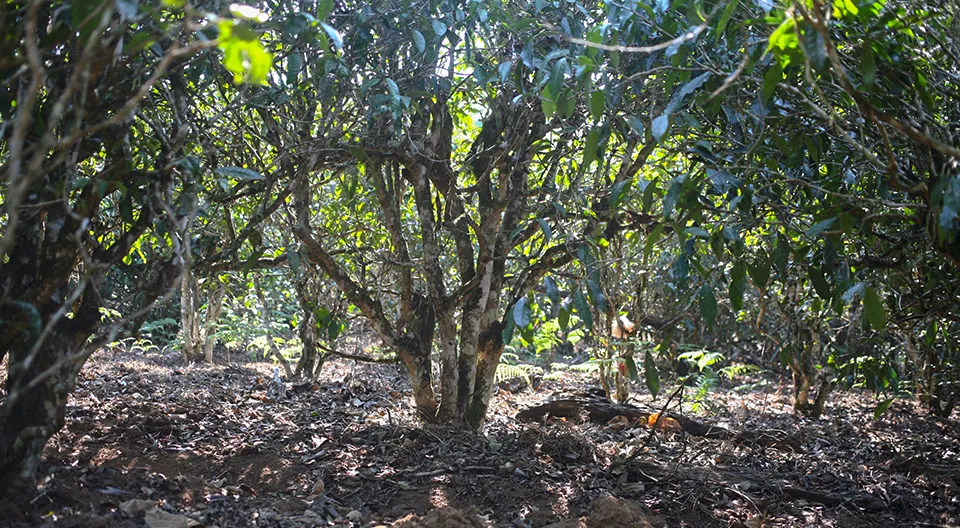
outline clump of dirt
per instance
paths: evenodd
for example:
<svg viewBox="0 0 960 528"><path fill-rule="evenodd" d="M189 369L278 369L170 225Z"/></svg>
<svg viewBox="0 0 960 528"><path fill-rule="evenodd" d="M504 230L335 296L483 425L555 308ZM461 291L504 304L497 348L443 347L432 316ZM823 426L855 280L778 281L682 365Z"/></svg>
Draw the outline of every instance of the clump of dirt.
<svg viewBox="0 0 960 528"><path fill-rule="evenodd" d="M390 525L390 528L490 528L492 524L479 518L475 509L464 511L448 507L435 510L423 516L410 515L401 519ZM384 524L376 528L387 528Z"/></svg>

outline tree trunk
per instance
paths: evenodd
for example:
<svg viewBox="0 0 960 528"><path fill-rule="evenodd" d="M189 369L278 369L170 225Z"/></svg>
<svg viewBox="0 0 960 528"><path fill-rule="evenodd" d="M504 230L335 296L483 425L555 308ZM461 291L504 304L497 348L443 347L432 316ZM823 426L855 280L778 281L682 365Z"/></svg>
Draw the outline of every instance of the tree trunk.
<svg viewBox="0 0 960 528"><path fill-rule="evenodd" d="M441 399L438 412L438 419L445 423L454 423L459 421L459 413L457 409L458 385L459 377L457 357L457 328L454 316L453 310L444 310L444 313L438 314L438 325L440 340L440 356L441 370L440 377Z"/></svg>
<svg viewBox="0 0 960 528"><path fill-rule="evenodd" d="M14 486L31 484L47 441L62 428L65 422L66 401L74 387L76 376L87 357L82 347L96 325L79 328L70 320L62 320L32 355L33 340L23 339L11 349L7 385L8 397L0 410L0 492L5 485Z"/></svg>
<svg viewBox="0 0 960 528"><path fill-rule="evenodd" d="M493 321L483 332L479 337L478 346L476 377L471 406L465 418L468 425L474 429L479 429L482 425L488 409L490 400L497 385L495 381L496 372L505 344L502 339L503 325L500 321Z"/></svg>
<svg viewBox="0 0 960 528"><path fill-rule="evenodd" d="M207 363L213 364L213 350L215 342L214 336L216 332L216 326L222 312L223 304L226 292L224 285L218 281L217 286L209 297L203 332L204 334L204 358Z"/></svg>
<svg viewBox="0 0 960 528"><path fill-rule="evenodd" d="M418 295L413 298L414 316L411 323L413 327L407 328L404 337L399 340L398 354L405 365L412 385L415 404L422 419L428 422L437 422L438 405L433 385L433 379L431 355L434 334L436 327L436 317L433 304L426 298Z"/></svg>
<svg viewBox="0 0 960 528"><path fill-rule="evenodd" d="M199 295L197 282L191 270L187 266L184 270L181 285L181 329L184 360L188 362L196 362L203 359L203 341L200 335L199 300Z"/></svg>
<svg viewBox="0 0 960 528"><path fill-rule="evenodd" d="M295 289L301 312L301 318L298 324L297 331L302 346L300 358L297 363L294 374L296 379L304 379L315 380L319 375L326 356L318 351L317 342L318 338L317 321L315 312L319 307L320 293L308 271L302 265L295 269Z"/></svg>
<svg viewBox="0 0 960 528"><path fill-rule="evenodd" d="M294 373L294 379L303 379L314 380L318 377L324 362L324 357L319 354L316 344L317 337L312 315L303 318L298 329L298 336L300 337L302 348L301 356L297 363Z"/></svg>

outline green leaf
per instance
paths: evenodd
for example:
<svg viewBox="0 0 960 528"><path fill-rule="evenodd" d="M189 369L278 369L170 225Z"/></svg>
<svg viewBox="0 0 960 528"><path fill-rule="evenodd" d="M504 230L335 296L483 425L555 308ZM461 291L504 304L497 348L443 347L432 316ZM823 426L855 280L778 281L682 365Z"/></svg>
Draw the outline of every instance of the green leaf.
<svg viewBox="0 0 960 528"><path fill-rule="evenodd" d="M124 193L119 203L119 210L121 217L126 223L131 224L133 223L133 211L132 198L130 193Z"/></svg>
<svg viewBox="0 0 960 528"><path fill-rule="evenodd" d="M552 90L551 86L547 85L542 92L541 97L541 104L542 110L546 119L549 120L557 110L557 95Z"/></svg>
<svg viewBox="0 0 960 528"><path fill-rule="evenodd" d="M576 108L576 101L575 97L570 89L564 89L558 101L558 110L564 118L569 118L575 114Z"/></svg>
<svg viewBox="0 0 960 528"><path fill-rule="evenodd" d="M653 248L660 238L664 230L664 224L660 223L653 230L647 237L646 243L644 249L644 261L648 260Z"/></svg>
<svg viewBox="0 0 960 528"><path fill-rule="evenodd" d="M151 34L144 32L137 32L128 40L124 46L123 51L124 55L133 55L151 45L156 41Z"/></svg>
<svg viewBox="0 0 960 528"><path fill-rule="evenodd" d="M569 298L564 300L558 313L558 321L559 325L562 330L568 329L570 316Z"/></svg>
<svg viewBox="0 0 960 528"><path fill-rule="evenodd" d="M630 179L626 179L616 183L611 187L610 194L610 205L611 209L616 209L627 195L630 188L633 182L632 178Z"/></svg>
<svg viewBox="0 0 960 528"><path fill-rule="evenodd" d="M297 85L299 80L299 75L303 65L303 58L301 53L295 52L290 54L287 60L287 85Z"/></svg>
<svg viewBox="0 0 960 528"><path fill-rule="evenodd" d="M642 120L635 116L627 116L626 120L632 130L638 135L642 137L644 136L645 127Z"/></svg>
<svg viewBox="0 0 960 528"><path fill-rule="evenodd" d="M591 275L597 272L596 263L596 259L590 249L590 246L586 243L581 243L577 249L577 254L579 262L580 262L587 274Z"/></svg>
<svg viewBox="0 0 960 528"><path fill-rule="evenodd" d="M813 285L815 290L820 297L826 300L831 299L831 292L830 287L822 271L819 267L815 267L811 266L808 270L808 275Z"/></svg>
<svg viewBox="0 0 960 528"><path fill-rule="evenodd" d="M549 225L545 219L539 218L535 220L539 225L544 235L545 241L548 244L552 238L552 231Z"/></svg>
<svg viewBox="0 0 960 528"><path fill-rule="evenodd" d="M507 61L502 63L498 67L498 71L500 79L503 84L506 84L511 70L513 65L513 61Z"/></svg>
<svg viewBox="0 0 960 528"><path fill-rule="evenodd" d="M646 385L655 399L659 393L660 384L659 373L652 355L651 351L646 351L644 359L644 376Z"/></svg>
<svg viewBox="0 0 960 528"><path fill-rule="evenodd" d="M521 337L522 337L524 344L528 345L528 346L533 344L535 335L532 326L528 326L526 327L520 328Z"/></svg>
<svg viewBox="0 0 960 528"><path fill-rule="evenodd" d="M771 265L769 259L762 253L755 258L755 259L748 269L749 274L757 288L765 290L770 277Z"/></svg>
<svg viewBox="0 0 960 528"><path fill-rule="evenodd" d="M566 59L562 58L553 63L548 84L551 88L552 93L560 94L561 93L565 79L565 75L567 70L567 63Z"/></svg>
<svg viewBox="0 0 960 528"><path fill-rule="evenodd" d="M880 402L876 407L874 411L874 419L877 420L887 411L893 402L895 398L889 398Z"/></svg>
<svg viewBox="0 0 960 528"><path fill-rule="evenodd" d="M716 29L716 41L724 33L731 18L738 6L740 0L729 0L718 22Z"/></svg>
<svg viewBox="0 0 960 528"><path fill-rule="evenodd" d="M820 32L811 27L807 27L804 33L804 52L807 58L818 72L824 72L827 65L827 52L824 40Z"/></svg>
<svg viewBox="0 0 960 528"><path fill-rule="evenodd" d="M646 187L644 188L641 206L644 213L649 213L653 203L654 195L658 188L657 182L647 182Z"/></svg>
<svg viewBox="0 0 960 528"><path fill-rule="evenodd" d="M704 284L699 291L698 299L701 316L707 324L708 327L712 328L716 319L718 312L718 304L712 288L708 284Z"/></svg>
<svg viewBox="0 0 960 528"><path fill-rule="evenodd" d="M790 247L787 238L783 233L779 233L777 237L777 243L774 252L774 263L781 276L785 274L789 263Z"/></svg>
<svg viewBox="0 0 960 528"><path fill-rule="evenodd" d="M872 88L876 82L877 72L876 63L871 40L866 40L863 45L863 51L860 63L860 67L863 84L868 88Z"/></svg>
<svg viewBox="0 0 960 528"><path fill-rule="evenodd" d="M336 28L324 22L320 22L321 27L334 45L338 51L342 49L343 45L342 37Z"/></svg>
<svg viewBox="0 0 960 528"><path fill-rule="evenodd" d="M535 60L533 48L533 41L530 39L521 51L520 56L521 61L527 68L532 69L535 67Z"/></svg>
<svg viewBox="0 0 960 528"><path fill-rule="evenodd" d="M590 132L587 137L584 153L583 167L588 168L592 162L597 161L597 151L600 135L598 129L594 128Z"/></svg>
<svg viewBox="0 0 960 528"><path fill-rule="evenodd" d="M834 18L841 19L848 16L855 16L859 13L859 9L855 0L833 0Z"/></svg>
<svg viewBox="0 0 960 528"><path fill-rule="evenodd" d="M447 30L447 26L441 21L434 19L430 22L433 30L436 35L438 40L446 34Z"/></svg>
<svg viewBox="0 0 960 528"><path fill-rule="evenodd" d="M680 198L685 178L681 176L674 179L663 200L662 213L665 218L669 219L673 217L675 207Z"/></svg>
<svg viewBox="0 0 960 528"><path fill-rule="evenodd" d="M669 128L670 120L670 116L667 114L663 114L652 121L652 133L657 142L659 143L667 132Z"/></svg>
<svg viewBox="0 0 960 528"><path fill-rule="evenodd" d="M389 78L385 78L385 83L387 87L388 94L390 98L394 105L399 105L401 100L400 99L399 87L393 79Z"/></svg>
<svg viewBox="0 0 960 528"><path fill-rule="evenodd" d="M419 30L413 29L411 33L415 48L418 53L422 53L425 51L426 43L425 39L423 35Z"/></svg>
<svg viewBox="0 0 960 528"><path fill-rule="evenodd" d="M685 99L701 87L712 76L712 72L706 72L692 79L683 85L679 91L672 97L665 110L663 115L671 115L680 107Z"/></svg>
<svg viewBox="0 0 960 528"><path fill-rule="evenodd" d="M260 248L259 250L254 251L252 255L248 258L244 265L242 269L242 274L245 278L261 258L265 250Z"/></svg>
<svg viewBox="0 0 960 528"><path fill-rule="evenodd" d="M793 16L788 16L770 36L768 46L765 52L775 51L776 52L784 52L796 46L796 36L795 32L796 20Z"/></svg>
<svg viewBox="0 0 960 528"><path fill-rule="evenodd" d="M588 292L594 307L597 309L598 313L602 313L606 312L606 300L601 288L599 286L593 279L587 279Z"/></svg>
<svg viewBox="0 0 960 528"><path fill-rule="evenodd" d="M742 261L737 261L734 265L731 271L731 278L728 290L729 297L732 305L736 311L740 311L743 307L743 298L746 287L746 264Z"/></svg>
<svg viewBox="0 0 960 528"><path fill-rule="evenodd" d="M246 180L250 181L265 180L264 176L258 172L249 169L237 167L221 167L213 171L215 174L232 178L239 180Z"/></svg>
<svg viewBox="0 0 960 528"><path fill-rule="evenodd" d="M589 108L591 116L594 121L598 121L602 118L605 105L605 92L601 90L596 90L591 93L589 100Z"/></svg>
<svg viewBox="0 0 960 528"><path fill-rule="evenodd" d="M69 4L70 8L71 20L74 29L80 32L82 37L86 38L99 22L99 16L95 16L95 13L102 13L101 9L107 3L103 0L74 0Z"/></svg>
<svg viewBox="0 0 960 528"><path fill-rule="evenodd" d="M581 290L577 289L574 294L574 305L581 320L583 320L588 329L592 329L593 323L593 315L590 307Z"/></svg>
<svg viewBox="0 0 960 528"><path fill-rule="evenodd" d="M334 0L320 0L318 4L318 8L317 17L320 19L325 19L333 12L334 6Z"/></svg>
<svg viewBox="0 0 960 528"><path fill-rule="evenodd" d="M273 64L273 55L265 50L260 42L259 35L248 27L232 20L226 19L217 24L220 32L219 46L223 53L223 66L234 75L234 84L248 83L258 85L265 84L267 76L272 68Z"/></svg>
<svg viewBox="0 0 960 528"><path fill-rule="evenodd" d="M327 327L327 330L329 341L335 341L340 334L345 328L345 324L338 319L333 319Z"/></svg>
<svg viewBox="0 0 960 528"><path fill-rule="evenodd" d="M556 282L553 278L548 276L544 278L544 283L545 291L549 299L554 303L560 303L560 296L558 287Z"/></svg>
<svg viewBox="0 0 960 528"><path fill-rule="evenodd" d="M866 317L871 326L878 331L884 329L886 322L886 317L885 308L882 301L874 288L868 286L863 293L864 309Z"/></svg>
<svg viewBox="0 0 960 528"><path fill-rule="evenodd" d="M779 63L774 63L767 71L764 76L764 81L761 94L762 96L762 101L767 104L771 102L778 84L783 78L783 71Z"/></svg>
<svg viewBox="0 0 960 528"><path fill-rule="evenodd" d="M828 229L836 222L837 218L836 217L823 220L814 225L805 232L805 236L812 238L816 237L820 233Z"/></svg>
<svg viewBox="0 0 960 528"><path fill-rule="evenodd" d="M634 359L631 355L626 355L623 359L626 366L629 378L634 381L639 381L639 373L638 368Z"/></svg>
<svg viewBox="0 0 960 528"><path fill-rule="evenodd" d="M528 305L527 298L523 297L517 301L513 308L513 318L517 326L523 328L529 325L531 320L531 310Z"/></svg>
<svg viewBox="0 0 960 528"><path fill-rule="evenodd" d="M505 321L504 328L501 334L501 337L504 344L508 344L512 341L514 333L516 329L516 325L514 321L514 317L511 314L505 317Z"/></svg>

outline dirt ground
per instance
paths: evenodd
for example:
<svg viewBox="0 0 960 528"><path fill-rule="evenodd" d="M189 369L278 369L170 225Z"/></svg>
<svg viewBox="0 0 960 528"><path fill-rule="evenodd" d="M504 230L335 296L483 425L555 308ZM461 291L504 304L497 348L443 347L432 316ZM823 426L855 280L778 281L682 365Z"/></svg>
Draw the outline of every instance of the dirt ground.
<svg viewBox="0 0 960 528"><path fill-rule="evenodd" d="M398 521L397 526L598 527L943 527L960 525L960 425L925 416L913 401L898 400L882 418L873 420L874 396L852 392L834 394L824 418L810 421L793 416L786 393L774 378L763 388L745 394L721 388L710 394L706 412L686 416L737 431L755 431L756 443L702 438L622 420L599 424L574 420L522 423L513 418L519 410L567 391L590 386L589 374L566 373L533 389L501 390L494 400L489 422L480 434L417 425L408 405L408 383L395 366L331 361L317 384L288 385L285 397L271 390L272 364L245 363L228 366L185 365L175 353L103 351L90 360L70 402L66 427L49 443L38 489L28 495L0 499L0 526L140 527L165 528L177 526L250 527L377 526ZM640 390L638 401L659 409L665 398L654 401Z"/></svg>

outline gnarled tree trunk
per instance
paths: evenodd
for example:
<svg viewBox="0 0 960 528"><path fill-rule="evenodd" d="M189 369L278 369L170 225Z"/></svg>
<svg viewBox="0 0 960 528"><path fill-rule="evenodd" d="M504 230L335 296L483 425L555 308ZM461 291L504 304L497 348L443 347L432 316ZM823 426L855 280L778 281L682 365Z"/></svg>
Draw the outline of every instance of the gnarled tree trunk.
<svg viewBox="0 0 960 528"><path fill-rule="evenodd" d="M46 337L31 331L21 332L9 351L9 368L6 386L7 397L0 409L0 492L5 485L29 484L34 476L45 446L50 437L63 427L67 399L74 387L76 376L91 351L85 350L84 345L99 323L98 305L95 310L85 310L72 319L63 319L51 324L50 316L44 318ZM85 296L96 297L95 288L89 284ZM86 308L90 308L95 301L88 301ZM39 314L21 314L31 317Z"/></svg>

